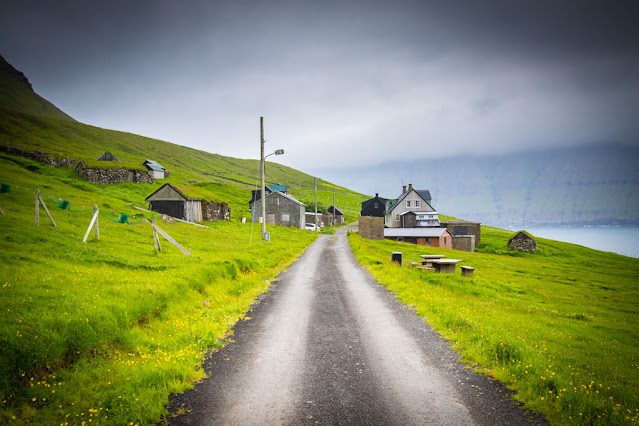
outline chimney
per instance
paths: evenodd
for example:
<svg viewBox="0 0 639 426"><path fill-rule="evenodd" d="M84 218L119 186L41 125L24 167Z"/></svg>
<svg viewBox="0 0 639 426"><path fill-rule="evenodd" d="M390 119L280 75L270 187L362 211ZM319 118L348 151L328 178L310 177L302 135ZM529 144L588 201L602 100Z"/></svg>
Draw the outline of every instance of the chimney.
<svg viewBox="0 0 639 426"><path fill-rule="evenodd" d="M403 189L402 193L405 193L406 191L406 185L403 185Z"/></svg>
<svg viewBox="0 0 639 426"><path fill-rule="evenodd" d="M413 188L412 183L409 183L409 187L408 189L410 192Z"/></svg>
<svg viewBox="0 0 639 426"><path fill-rule="evenodd" d="M375 197L377 198L378 197L378 193L377 192Z"/></svg>

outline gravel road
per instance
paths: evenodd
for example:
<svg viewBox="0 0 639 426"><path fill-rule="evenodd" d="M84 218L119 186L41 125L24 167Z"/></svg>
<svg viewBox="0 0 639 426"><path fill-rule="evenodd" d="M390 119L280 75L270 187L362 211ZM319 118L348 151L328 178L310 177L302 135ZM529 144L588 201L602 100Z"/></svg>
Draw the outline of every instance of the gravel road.
<svg viewBox="0 0 639 426"><path fill-rule="evenodd" d="M250 314L251 319L237 323L232 343L212 356L205 364L208 377L192 390L172 397L168 411L184 413L166 420L172 425L255 424L381 424L396 425L419 424L457 425L476 424L546 424L542 416L526 414L510 398L511 394L503 385L476 374L457 362L458 357L435 332L408 308L401 304L358 265L347 242L346 232L343 228L335 235L322 235L275 283Z"/></svg>

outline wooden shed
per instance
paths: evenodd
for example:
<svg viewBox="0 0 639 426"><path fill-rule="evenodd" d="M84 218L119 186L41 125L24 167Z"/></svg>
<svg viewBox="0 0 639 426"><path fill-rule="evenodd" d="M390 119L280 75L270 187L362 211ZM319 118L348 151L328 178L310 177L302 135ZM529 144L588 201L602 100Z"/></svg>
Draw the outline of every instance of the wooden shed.
<svg viewBox="0 0 639 426"><path fill-rule="evenodd" d="M164 214L191 222L202 222L202 205L203 199L186 196L184 192L188 192L188 188L181 188L167 183L151 194L145 200L149 202L149 209L156 212Z"/></svg>

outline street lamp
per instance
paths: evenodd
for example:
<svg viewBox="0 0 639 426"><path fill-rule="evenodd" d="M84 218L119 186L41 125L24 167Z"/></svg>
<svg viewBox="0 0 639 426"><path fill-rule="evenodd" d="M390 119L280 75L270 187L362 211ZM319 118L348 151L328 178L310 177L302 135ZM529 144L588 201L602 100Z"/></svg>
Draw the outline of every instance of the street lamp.
<svg viewBox="0 0 639 426"><path fill-rule="evenodd" d="M261 206L262 228L262 239L265 240L266 238L266 220L265 197L265 159L272 155L280 155L284 154L284 149L279 149L272 153L265 156L264 153L264 142L263 121L263 117L260 117L261 148Z"/></svg>

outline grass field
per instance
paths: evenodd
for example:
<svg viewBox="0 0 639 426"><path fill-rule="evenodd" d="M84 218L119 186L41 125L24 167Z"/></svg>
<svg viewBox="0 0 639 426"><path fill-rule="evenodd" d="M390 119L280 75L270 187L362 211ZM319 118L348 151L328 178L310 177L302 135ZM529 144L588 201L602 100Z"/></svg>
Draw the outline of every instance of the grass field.
<svg viewBox="0 0 639 426"><path fill-rule="evenodd" d="M617 424L636 423L639 416L639 331L637 327L639 308L639 260L570 244L540 239L538 254L515 252L506 249L507 239L514 234L495 228L482 227L482 242L479 253L460 252L386 241L369 241L351 233L349 240L357 258L374 276L403 302L409 305L450 342L451 346L463 354L463 359L487 374L507 384L527 408L543 412L552 423L599 424ZM476 266L475 278L461 278L458 267L455 275L425 272L406 266L409 261L419 261L419 254L442 254L465 261L459 265ZM399 267L389 261L392 251L403 252L405 267Z"/></svg>
<svg viewBox="0 0 639 426"><path fill-rule="evenodd" d="M0 423L75 424L147 424L161 419L170 393L182 391L204 375L198 368L207 351L222 346L231 326L246 314L255 297L266 290L274 277L295 259L316 236L312 232L271 226L271 243L261 242L259 227L240 223L236 216L231 222L209 223L209 230L186 224L167 224L159 220L158 224L193 254L189 258L164 239L160 255L155 253L150 224L125 204L147 194L148 185L123 184L102 186L85 183L69 169L53 169L20 157L0 156L0 181L11 185L11 193L0 194L0 206L6 214L0 217ZM40 227L34 225L35 188L42 190L43 198L58 225L55 229L40 208ZM93 203L99 206L100 240L91 233L87 243L81 242L90 221ZM129 224L116 223L121 212L129 215ZM60 209L60 198L69 201L70 209Z"/></svg>

